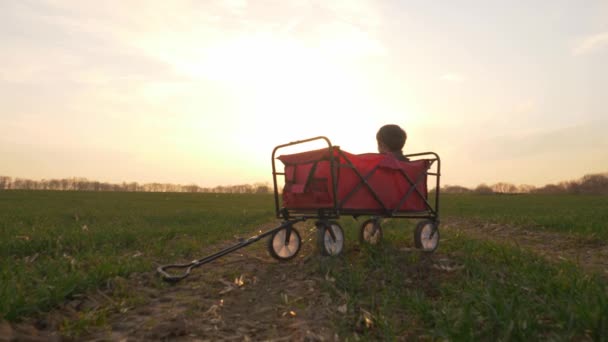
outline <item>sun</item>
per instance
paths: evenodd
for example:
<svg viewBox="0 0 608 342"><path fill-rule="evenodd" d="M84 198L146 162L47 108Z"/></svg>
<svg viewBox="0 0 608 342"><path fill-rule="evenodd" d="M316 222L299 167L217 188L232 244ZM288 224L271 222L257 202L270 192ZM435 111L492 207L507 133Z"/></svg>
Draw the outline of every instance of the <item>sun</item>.
<svg viewBox="0 0 608 342"><path fill-rule="evenodd" d="M199 63L186 66L190 75L214 80L230 91L238 102L238 130L237 135L242 137L250 149L265 149L277 142L347 130L345 126L353 126L354 118L363 126L367 123L365 89L361 86L361 82L348 66L323 54L318 48L307 46L304 42L284 37L280 38L266 35L254 35L241 37L222 44L210 50L205 59Z"/></svg>
<svg viewBox="0 0 608 342"><path fill-rule="evenodd" d="M223 149L237 152L244 164L248 165L248 176L258 179L266 179L270 154L275 146L286 143L318 136L326 136L335 144L352 153L376 152L375 131L390 118L403 118L403 113L393 109L383 99L375 97L382 90L372 88L374 83L369 82L365 70L366 62L343 54L336 54L334 49L328 49L326 44L315 44L289 36L272 34L244 34L198 50L178 49L182 53L173 57L171 63L176 69L196 82L215 85L225 93L230 100L230 110L226 111L215 98L202 96L198 104L200 111L195 111L196 103L191 106L190 125L197 128L184 140L192 140L192 153L216 155L220 140ZM217 143L200 144L200 132L217 137ZM315 143L302 149L323 147L322 143ZM221 129L221 135L210 127Z"/></svg>

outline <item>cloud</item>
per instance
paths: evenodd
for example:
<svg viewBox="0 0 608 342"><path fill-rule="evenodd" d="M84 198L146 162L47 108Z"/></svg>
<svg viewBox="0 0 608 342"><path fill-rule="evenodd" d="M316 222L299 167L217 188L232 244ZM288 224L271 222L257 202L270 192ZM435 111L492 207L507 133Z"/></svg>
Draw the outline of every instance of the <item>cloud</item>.
<svg viewBox="0 0 608 342"><path fill-rule="evenodd" d="M373 1L362 1L340 0L338 1L322 1L318 3L320 7L330 11L341 20L366 29L376 28L382 25L383 19L376 5Z"/></svg>
<svg viewBox="0 0 608 342"><path fill-rule="evenodd" d="M605 135L604 128L608 122L604 120L590 121L568 127L564 127L557 129L549 129L532 132L514 132L506 135L494 137L480 141L476 141L474 147L477 155L485 160L515 160L523 158L536 157L552 154L556 154L564 156L578 156L587 153L594 153L598 151L606 151L608 147L608 136ZM608 153L602 152L604 156ZM603 162L603 157L599 161Z"/></svg>
<svg viewBox="0 0 608 342"><path fill-rule="evenodd" d="M604 47L608 46L608 32L603 32L591 35L584 38L577 44L572 51L573 55L582 55L591 53L595 51Z"/></svg>
<svg viewBox="0 0 608 342"><path fill-rule="evenodd" d="M458 73L453 72L449 72L445 74L443 74L440 78L440 80L449 82L460 83L464 81L465 79L463 75Z"/></svg>
<svg viewBox="0 0 608 342"><path fill-rule="evenodd" d="M247 0L222 0L221 3L222 6L232 12L236 14L244 14L244 13L248 6Z"/></svg>

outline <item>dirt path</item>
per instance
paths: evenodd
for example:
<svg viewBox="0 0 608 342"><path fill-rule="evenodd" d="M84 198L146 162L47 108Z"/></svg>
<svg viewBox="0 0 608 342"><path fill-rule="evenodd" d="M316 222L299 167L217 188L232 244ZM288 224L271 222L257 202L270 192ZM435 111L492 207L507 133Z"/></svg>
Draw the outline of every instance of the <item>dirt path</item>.
<svg viewBox="0 0 608 342"><path fill-rule="evenodd" d="M215 281L201 277L167 291L147 305L124 317L124 321L112 326L111 338L133 337L145 340L173 337L188 340L196 340L200 337L213 340L288 340L308 338L329 340L332 329L328 325L330 316L326 309L332 299L319 295L319 282L305 273L293 272L302 266L298 265L272 267L262 262L253 261L242 265L233 265L243 273L233 281L221 277Z"/></svg>
<svg viewBox="0 0 608 342"><path fill-rule="evenodd" d="M568 261L576 264L585 271L597 273L608 278L608 242L598 239L540 230L536 228L521 227L505 224L478 222L473 220L455 219L447 219L442 221L442 229L455 231L477 239L488 240L520 247L533 252L553 262Z"/></svg>
<svg viewBox="0 0 608 342"><path fill-rule="evenodd" d="M242 341L272 340L277 341L306 340L334 340L334 335L331 323L335 311L332 299L321 291L320 286L323 280L308 267L314 258L312 243L305 243L295 260L285 263L280 263L268 256L265 250L266 241L264 240L194 270L190 277L176 284L160 289L148 288L149 300L143 305L112 318L110 327L86 337L87 340L138 341L160 340L195 341L211 340ZM308 239L310 235L300 229L303 239ZM221 247L215 246L213 250Z"/></svg>

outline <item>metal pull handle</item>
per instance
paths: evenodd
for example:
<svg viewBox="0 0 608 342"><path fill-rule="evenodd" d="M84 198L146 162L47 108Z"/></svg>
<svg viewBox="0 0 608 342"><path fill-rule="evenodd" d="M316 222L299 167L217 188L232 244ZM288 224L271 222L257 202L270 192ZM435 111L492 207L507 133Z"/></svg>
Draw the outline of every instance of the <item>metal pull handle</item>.
<svg viewBox="0 0 608 342"><path fill-rule="evenodd" d="M175 283L189 276L192 268L197 264L195 263L191 263L189 264L176 264L160 266L157 269L157 271L161 276L163 280L168 282ZM187 268L185 272L181 275L173 275L167 272L167 270L172 269L182 269Z"/></svg>
<svg viewBox="0 0 608 342"><path fill-rule="evenodd" d="M305 217L304 217L293 220L284 222L280 225L262 234L251 237L246 240L242 240L238 243L201 259L192 261L191 263L179 264L171 264L157 267L157 271L161 276L164 281L175 283L189 276L192 269L217 259L223 256L253 243L261 239L274 233L274 232L296 223L308 219ZM166 271L170 269L182 269L186 268L185 272L180 275L171 275Z"/></svg>

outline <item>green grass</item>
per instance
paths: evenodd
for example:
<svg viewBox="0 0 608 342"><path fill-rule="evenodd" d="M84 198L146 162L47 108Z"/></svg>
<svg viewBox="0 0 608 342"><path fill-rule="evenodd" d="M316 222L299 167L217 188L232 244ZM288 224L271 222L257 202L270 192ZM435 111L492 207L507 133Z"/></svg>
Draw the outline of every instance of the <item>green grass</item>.
<svg viewBox="0 0 608 342"><path fill-rule="evenodd" d="M411 246L412 226L401 221L392 220L384 225L385 241L381 248L363 248L339 258L330 259L321 263L320 272L327 273L335 280L335 285L328 282L328 290L334 292L334 298L347 297L350 311L339 323L341 337L352 337L352 331L358 331L362 338L372 340L414 339L426 336L430 339L465 340L599 340L608 338L608 285L603 278L579 271L575 265L569 263L553 264L525 250L485 241L479 241L444 231L440 251L430 257L416 252L403 251L402 247ZM371 312L374 323L371 328L362 328L360 322L362 309ZM440 263L446 259L456 266L448 271L437 269L432 265ZM354 224L346 222L347 231L355 229Z"/></svg>
<svg viewBox="0 0 608 342"><path fill-rule="evenodd" d="M202 247L251 231L255 226L272 220L274 214L273 197L269 195L134 193L59 192L47 191L0 191L0 315L9 320L15 320L23 316L50 309L72 295L98 286L111 277L152 270L158 265L198 258Z"/></svg>
<svg viewBox="0 0 608 342"><path fill-rule="evenodd" d="M584 337L605 338L608 331L608 287L604 279L579 271L575 265L565 262L558 265L547 263L544 259L525 250L489 242L480 242L460 236L451 237L444 247L445 251L454 253L454 257L463 263L466 270L462 276L441 286L441 298L448 299L434 304L438 307L430 312L436 323L429 327L439 336L448 336L454 339L487 339L498 337L503 340L555 339L578 340Z"/></svg>
<svg viewBox="0 0 608 342"><path fill-rule="evenodd" d="M364 339L381 340L420 338L458 340L555 340L605 339L608 334L608 290L605 279L578 270L574 264L549 262L526 250L501 244L475 240L443 229L439 251L429 258L401 248L411 246L414 221L393 219L384 222L385 242L381 248L357 247L358 222L346 217L341 220L347 236L346 253L341 257L320 259L318 272L335 279L326 283L326 290L334 292L337 304L347 303L348 311L337 322L340 336L347 338L355 332ZM207 246L239 236L249 236L258 225L275 220L273 195L129 193L2 191L0 195L0 315L11 321L51 309L72 296L103 285L110 279L136 272L151 272L158 265L201 257L201 251ZM442 198L442 217L506 223L560 232L607 237L608 198L597 196L557 196L539 195L505 196L447 195ZM66 323L66 330L77 332L106 320L106 312L85 314L78 320ZM432 266L444 258L464 267L453 271L438 270ZM373 325L367 328L361 319L367 311L372 315Z"/></svg>
<svg viewBox="0 0 608 342"><path fill-rule="evenodd" d="M604 239L608 238L608 196L593 195L473 195L445 194L441 196L440 210L443 218L463 218L486 222L506 223L566 233L583 234Z"/></svg>

